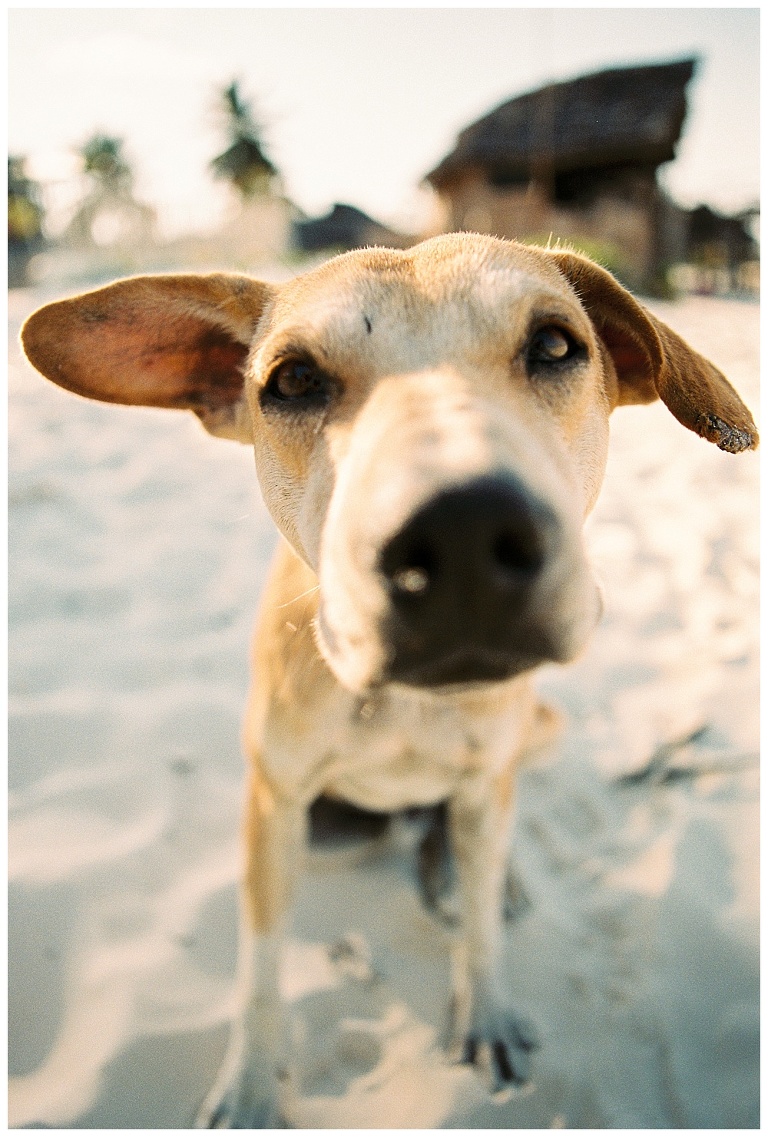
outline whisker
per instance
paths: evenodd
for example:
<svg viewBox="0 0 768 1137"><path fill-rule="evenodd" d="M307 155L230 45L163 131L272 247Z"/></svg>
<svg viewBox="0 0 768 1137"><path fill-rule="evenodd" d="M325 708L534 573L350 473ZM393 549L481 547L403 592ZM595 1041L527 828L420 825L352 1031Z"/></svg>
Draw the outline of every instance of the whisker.
<svg viewBox="0 0 768 1137"><path fill-rule="evenodd" d="M319 590L320 586L319 583L289 601L277 606L280 609L286 607L307 596L314 592Z"/></svg>

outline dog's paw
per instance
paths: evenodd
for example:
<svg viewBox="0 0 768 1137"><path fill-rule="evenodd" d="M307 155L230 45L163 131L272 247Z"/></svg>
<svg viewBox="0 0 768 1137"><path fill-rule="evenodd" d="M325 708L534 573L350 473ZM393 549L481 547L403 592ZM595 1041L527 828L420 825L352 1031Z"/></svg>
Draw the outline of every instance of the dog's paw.
<svg viewBox="0 0 768 1137"><path fill-rule="evenodd" d="M533 1054L540 1044L532 1026L509 1013L500 1010L473 1025L463 1037L452 1044L449 1051L451 1057L456 1063L469 1064L475 1068L493 1096L498 1100L504 1100L514 1092L523 1090L530 1082Z"/></svg>
<svg viewBox="0 0 768 1137"><path fill-rule="evenodd" d="M207 1098L200 1109L195 1121L195 1129L266 1129L283 1128L277 1103L269 1099L260 1100L243 1097L234 1089L232 1092Z"/></svg>
<svg viewBox="0 0 768 1137"><path fill-rule="evenodd" d="M194 1126L198 1129L262 1129L283 1128L274 1079L252 1078L243 1070L233 1070L231 1066L225 1066L197 1113Z"/></svg>

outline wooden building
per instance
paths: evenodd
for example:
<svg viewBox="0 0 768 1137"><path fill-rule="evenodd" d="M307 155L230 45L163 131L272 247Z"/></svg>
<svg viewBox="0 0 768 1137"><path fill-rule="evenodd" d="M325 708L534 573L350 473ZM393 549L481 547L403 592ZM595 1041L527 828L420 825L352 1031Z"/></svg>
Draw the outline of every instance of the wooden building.
<svg viewBox="0 0 768 1137"><path fill-rule="evenodd" d="M670 63L614 69L547 86L504 103L460 133L455 148L425 177L441 198L445 230L472 230L512 238L546 242L550 237L570 241L602 261L632 287L658 292L665 267L684 252L686 217L664 194L657 181L658 166L673 159L686 114L686 87L695 72L695 58Z"/></svg>

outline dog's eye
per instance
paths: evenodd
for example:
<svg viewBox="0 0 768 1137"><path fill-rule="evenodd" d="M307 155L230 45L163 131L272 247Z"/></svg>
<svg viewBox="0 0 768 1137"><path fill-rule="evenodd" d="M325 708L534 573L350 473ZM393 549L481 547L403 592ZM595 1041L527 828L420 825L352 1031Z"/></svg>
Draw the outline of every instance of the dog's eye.
<svg viewBox="0 0 768 1137"><path fill-rule="evenodd" d="M329 381L326 375L322 372L310 361L297 359L284 361L272 373L265 389L268 394L279 400L293 402L304 400L316 401L325 398L329 392Z"/></svg>
<svg viewBox="0 0 768 1137"><path fill-rule="evenodd" d="M528 359L529 365L546 364L556 364L568 361L580 352L580 346L570 334L560 327L552 325L539 328L532 337L528 349Z"/></svg>

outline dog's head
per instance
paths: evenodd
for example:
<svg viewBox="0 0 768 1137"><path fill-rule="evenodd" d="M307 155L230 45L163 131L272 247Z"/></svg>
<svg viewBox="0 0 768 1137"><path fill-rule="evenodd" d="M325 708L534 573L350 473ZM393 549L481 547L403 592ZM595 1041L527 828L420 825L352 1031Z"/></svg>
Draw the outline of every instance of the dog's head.
<svg viewBox="0 0 768 1137"><path fill-rule="evenodd" d="M192 409L212 433L253 444L262 492L280 530L321 581L317 641L332 670L345 685L358 691L390 681L429 689L503 681L546 660L566 661L578 653L597 618L600 604L582 549L581 526L597 495L605 467L609 414L617 405L662 399L682 424L732 453L758 445L750 414L721 373L639 305L606 271L570 251L538 249L462 233L434 239L407 251L367 250L345 254L279 287L224 274L135 277L43 308L30 317L21 335L29 360L51 380L81 395L112 402Z"/></svg>

